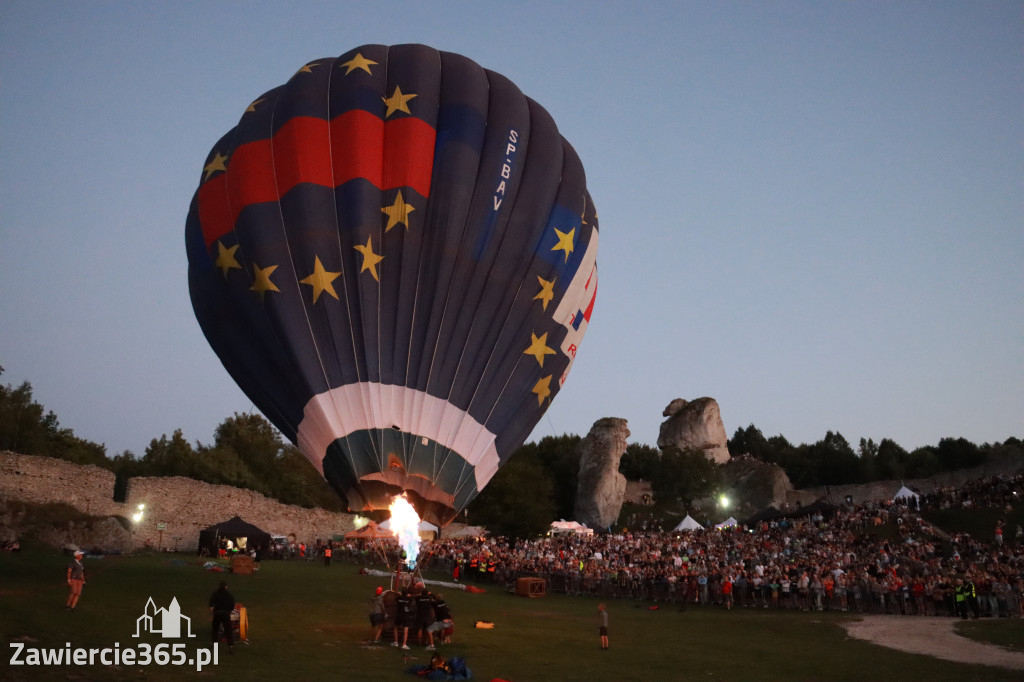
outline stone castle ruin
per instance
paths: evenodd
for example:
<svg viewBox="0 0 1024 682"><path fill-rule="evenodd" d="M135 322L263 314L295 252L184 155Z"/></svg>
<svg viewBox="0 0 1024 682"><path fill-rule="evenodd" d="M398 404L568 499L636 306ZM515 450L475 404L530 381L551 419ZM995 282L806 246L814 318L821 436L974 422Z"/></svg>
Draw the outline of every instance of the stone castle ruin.
<svg viewBox="0 0 1024 682"><path fill-rule="evenodd" d="M283 504L252 491L223 485L215 485L181 477L141 477L128 480L126 502L114 501L115 474L98 466L77 464L53 458L23 455L5 451L0 453L0 501L5 503L64 504L91 518L46 530L41 540L56 546L72 545L127 552L140 547L189 551L197 550L200 530L238 516L270 533L293 537L297 541L326 539L355 529L355 515ZM0 540L4 533L13 534L11 514L7 513L0 520ZM141 521L131 520L141 503L144 507Z"/></svg>

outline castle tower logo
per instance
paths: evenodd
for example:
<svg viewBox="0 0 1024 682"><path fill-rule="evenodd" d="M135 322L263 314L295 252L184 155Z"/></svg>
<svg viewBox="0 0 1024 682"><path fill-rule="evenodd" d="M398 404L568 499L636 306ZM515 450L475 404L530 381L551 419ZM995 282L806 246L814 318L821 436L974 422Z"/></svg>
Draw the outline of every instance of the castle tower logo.
<svg viewBox="0 0 1024 682"><path fill-rule="evenodd" d="M146 632L154 634L161 634L162 638L197 637L191 630L191 619L181 614L180 607L175 596L167 608L157 608L151 596L145 607L143 615L138 618L136 632L132 637L140 637L141 633ZM183 620L185 625L182 627Z"/></svg>

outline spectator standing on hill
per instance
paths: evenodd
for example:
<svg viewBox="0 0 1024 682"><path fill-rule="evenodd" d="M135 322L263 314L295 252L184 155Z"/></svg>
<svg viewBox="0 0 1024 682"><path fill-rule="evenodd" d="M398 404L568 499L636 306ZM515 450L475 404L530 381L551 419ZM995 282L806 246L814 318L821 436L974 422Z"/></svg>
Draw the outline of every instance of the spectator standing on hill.
<svg viewBox="0 0 1024 682"><path fill-rule="evenodd" d="M67 583L69 587L69 592L66 603L66 610L73 612L76 607L80 597L83 585L85 584L84 573L84 565L81 561L85 554L80 549L74 552L73 562L67 567Z"/></svg>

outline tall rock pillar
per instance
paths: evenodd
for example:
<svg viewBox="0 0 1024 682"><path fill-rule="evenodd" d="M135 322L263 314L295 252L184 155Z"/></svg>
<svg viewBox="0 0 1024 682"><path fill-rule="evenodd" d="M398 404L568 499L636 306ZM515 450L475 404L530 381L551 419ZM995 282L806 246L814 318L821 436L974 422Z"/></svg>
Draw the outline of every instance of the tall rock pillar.
<svg viewBox="0 0 1024 682"><path fill-rule="evenodd" d="M595 529L606 529L617 520L622 506L626 487L626 479L618 470L620 460L625 451L630 433L625 418L603 418L594 423L589 433L579 444L580 462L577 493L574 511L575 520Z"/></svg>

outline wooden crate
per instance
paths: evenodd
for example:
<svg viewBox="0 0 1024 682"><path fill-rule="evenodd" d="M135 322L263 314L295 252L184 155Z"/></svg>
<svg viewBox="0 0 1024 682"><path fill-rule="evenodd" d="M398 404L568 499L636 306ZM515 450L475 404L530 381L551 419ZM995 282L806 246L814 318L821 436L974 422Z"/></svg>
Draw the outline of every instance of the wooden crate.
<svg viewBox="0 0 1024 682"><path fill-rule="evenodd" d="M546 592L546 583L544 579L540 578L532 578L527 577L523 578L518 578L516 582L516 595L529 598L536 598L545 596Z"/></svg>

